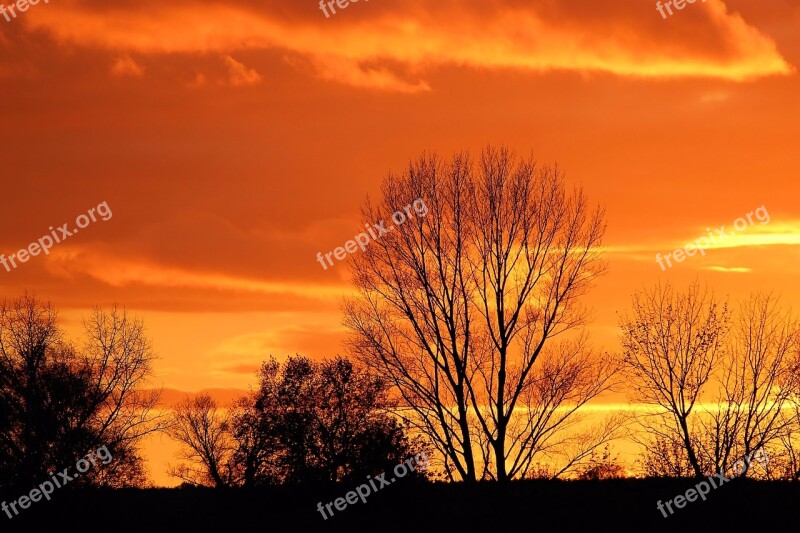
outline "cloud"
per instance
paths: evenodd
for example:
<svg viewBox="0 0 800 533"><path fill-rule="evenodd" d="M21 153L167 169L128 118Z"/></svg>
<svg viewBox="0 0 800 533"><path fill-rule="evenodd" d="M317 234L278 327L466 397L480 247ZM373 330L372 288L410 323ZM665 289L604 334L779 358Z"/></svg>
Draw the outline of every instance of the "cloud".
<svg viewBox="0 0 800 533"><path fill-rule="evenodd" d="M728 12L723 0L709 0L664 21L649 3L635 5L628 0L609 0L591 5L561 0L534 5L516 0L494 0L466 5L449 0L433 3L420 0L364 4L326 20L316 9L316 5L287 14L288 9L268 1L266 6L218 3L199 6L180 2L145 2L146 6L129 7L129 3L100 7L84 1L64 2L30 14L27 23L30 29L47 31L60 43L106 49L118 53L163 54L188 53L220 53L231 68L232 83L253 84L258 74L229 57L232 52L248 50L277 50L300 56L313 64L318 77L356 87L419 93L430 88L426 80L403 79L438 67L455 65L479 69L509 69L532 72L569 71L646 78L700 77L739 81L772 75L786 75L794 70L780 54L774 41L746 23L740 14ZM384 65L395 64L397 73Z"/></svg>
<svg viewBox="0 0 800 533"><path fill-rule="evenodd" d="M227 339L213 350L213 354L215 358L223 358L228 362L233 358L247 356L254 356L260 358L259 360L264 360L279 342L279 334L273 331L262 333L252 333Z"/></svg>
<svg viewBox="0 0 800 533"><path fill-rule="evenodd" d="M166 389L148 390L144 390L145 393L156 392L160 393L159 401L157 406L163 408L171 408L180 403L184 402L187 398L192 400L201 395L209 395L216 401L219 406L225 406L230 405L240 398L247 395L248 390L231 388L227 389L217 388L209 388L196 391L189 391L167 388Z"/></svg>
<svg viewBox="0 0 800 533"><path fill-rule="evenodd" d="M346 335L347 330L322 323L313 323L299 326L295 325L279 327L274 326L268 331L246 334L227 339L219 344L212 352L213 358L225 360L227 370L233 360L238 364L253 364L266 360L270 356L275 356L279 361L284 359L287 355L299 354L312 358L327 357L334 355L330 350L339 346Z"/></svg>
<svg viewBox="0 0 800 533"><path fill-rule="evenodd" d="M724 91L713 91L704 93L700 98L700 103L714 103L725 102L729 100L731 96L730 92Z"/></svg>
<svg viewBox="0 0 800 533"><path fill-rule="evenodd" d="M726 238L710 242L707 235L700 233L697 237L706 238L703 254L696 253L690 262L698 269L714 272L741 274L753 272L753 264L763 266L765 257L779 257L787 250L791 250L800 244L800 221L778 224L773 222L774 227L764 226L748 227L741 233L731 234ZM657 265L657 255L668 256L675 250L683 249L687 245L695 246L695 237L684 242L676 241L667 244L659 243L609 247L608 252L610 257L617 261L627 261ZM724 266L717 264L708 264L712 261L722 261L731 264L744 263L752 266ZM667 259L668 264L676 267L676 263Z"/></svg>
<svg viewBox="0 0 800 533"><path fill-rule="evenodd" d="M757 224L753 226L746 226L742 231L734 231L730 225L725 227L726 236L722 238L709 228L707 232L696 230L693 237L689 238L682 242L677 241L668 246L662 243L618 245L603 247L606 252L620 258L625 258L631 260L652 262L655 253L662 253L682 248L688 244L694 244L696 239L703 238L709 243L704 245L704 250L727 249L743 249L755 247L776 246L795 246L800 245L800 220L786 220L779 222L773 222L768 225ZM708 238L709 232L715 236L713 240ZM708 267L714 269L723 267Z"/></svg>
<svg viewBox="0 0 800 533"><path fill-rule="evenodd" d="M229 79L228 77L227 83L235 87L243 86L254 85L260 82L262 78L254 69L249 69L239 62L226 54L223 59L228 69Z"/></svg>
<svg viewBox="0 0 800 533"><path fill-rule="evenodd" d="M52 276L62 279L70 279L82 276L88 276L105 284L114 287L139 286L166 289L180 289L185 288L198 290L209 289L231 294L251 293L255 294L287 297L311 300L320 303L337 303L347 291L343 285L316 285L305 282L276 282L240 277L219 273L197 271L159 265L155 263L143 260L121 259L86 247L62 245L57 249L52 249L45 267Z"/></svg>
<svg viewBox="0 0 800 533"><path fill-rule="evenodd" d="M257 364L252 364L245 363L241 364L237 364L222 368L223 371L230 373L239 374L254 375L261 367Z"/></svg>
<svg viewBox="0 0 800 533"><path fill-rule="evenodd" d="M128 76L133 77L142 77L145 69L139 65L129 56L123 56L117 58L111 69L112 74L119 77L124 77Z"/></svg>
<svg viewBox="0 0 800 533"><path fill-rule="evenodd" d="M279 327L274 325L267 331L244 334L226 339L218 344L211 352L212 374L219 377L227 377L232 374L237 375L252 375L260 368L261 364L272 356L279 362L284 362L289 355L300 354L317 361L337 354L346 334L346 330L332 327L324 323L312 323L300 326L296 325Z"/></svg>
<svg viewBox="0 0 800 533"><path fill-rule="evenodd" d="M397 92L412 93L430 91L431 87L425 81L410 82L403 80L397 75L384 67L370 67L357 64L351 61L333 56L322 58L317 58L314 62L318 75L323 79L335 81L355 87L364 88L374 88L384 90L392 90Z"/></svg>
<svg viewBox="0 0 800 533"><path fill-rule="evenodd" d="M732 267L713 266L703 268L707 270L722 272L741 273L747 273L752 271L752 268L742 267Z"/></svg>

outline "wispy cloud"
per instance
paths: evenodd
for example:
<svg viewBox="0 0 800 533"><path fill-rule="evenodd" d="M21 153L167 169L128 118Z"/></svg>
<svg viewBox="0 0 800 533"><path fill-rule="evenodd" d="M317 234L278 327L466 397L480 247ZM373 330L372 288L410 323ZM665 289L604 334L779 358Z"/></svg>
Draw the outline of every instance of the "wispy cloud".
<svg viewBox="0 0 800 533"><path fill-rule="evenodd" d="M747 273L752 271L752 268L742 267L734 267L712 266L704 267L704 270L708 270L713 271L731 273Z"/></svg>
<svg viewBox="0 0 800 533"><path fill-rule="evenodd" d="M128 76L133 77L142 77L144 72L144 68L134 61L131 57L126 55L127 56L118 57L111 68L111 71L115 76L122 77Z"/></svg>
<svg viewBox="0 0 800 533"><path fill-rule="evenodd" d="M238 50L279 49L308 59L320 77L357 87L412 92L429 90L426 80L403 79L437 66L454 65L481 68L545 72L554 70L609 73L621 76L649 78L706 77L738 81L769 75L784 75L793 71L772 40L745 22L739 14L728 12L723 0L712 0L682 14L681 25L664 23L649 6L633 6L629 0L609 0L588 10L566 0L535 6L509 0L492 2L491 10L485 6L409 0L393 10L371 5L355 14L327 22L312 5L298 17L285 17L277 7L269 12L221 2L199 7L182 3L147 2L148 8L98 7L74 0L29 14L27 23L31 29L47 31L60 42L115 51L153 54L218 52L226 57ZM236 80L253 83L256 73L245 69ZM374 65L385 60L397 64L398 72Z"/></svg>
<svg viewBox="0 0 800 533"><path fill-rule="evenodd" d="M700 229L692 233L686 233L693 236L684 241L673 241L669 244L657 243L613 245L605 247L605 251L617 257L640 261L652 261L655 253L668 251L685 247L687 243L694 243L696 239L705 237L708 244L704 246L705 250L726 249L733 249L768 246L787 246L800 245L800 220L773 222L768 225L747 226L743 231L734 233L730 227L726 228L727 237L723 238L716 236L714 240L708 239L708 233ZM724 267L707 267L711 269ZM711 233L716 235L716 230Z"/></svg>
<svg viewBox="0 0 800 533"><path fill-rule="evenodd" d="M142 260L133 260L116 258L88 248L62 246L60 250L55 250L47 257L46 268L52 275L62 278L70 278L87 275L105 284L116 287L135 285L168 289L188 288L193 289L211 289L224 292L237 293L251 293L300 297L324 302L337 303L346 292L346 287L335 285L317 285L299 282L275 282L239 277L233 275L169 267Z"/></svg>
<svg viewBox="0 0 800 533"><path fill-rule="evenodd" d="M250 69L230 56L226 55L223 59L228 69L229 77L227 83L236 87L243 86L254 85L260 82L262 78L254 69Z"/></svg>

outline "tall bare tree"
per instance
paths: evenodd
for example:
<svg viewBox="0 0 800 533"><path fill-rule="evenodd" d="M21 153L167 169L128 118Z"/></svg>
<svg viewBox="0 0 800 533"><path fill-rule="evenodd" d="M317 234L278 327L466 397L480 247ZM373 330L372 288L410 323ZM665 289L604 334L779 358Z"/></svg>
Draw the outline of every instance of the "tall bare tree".
<svg viewBox="0 0 800 533"><path fill-rule="evenodd" d="M366 364L392 378L410 420L425 432L442 454L447 472L469 482L484 476L503 480L524 475L548 438L570 419L555 414L562 405L579 406L607 389L615 369L608 358L590 356L581 341L574 345L576 351L554 354L540 370L536 363L548 350L552 338L580 328L588 317L577 301L605 267L599 252L604 228L602 209L591 209L579 188L567 193L562 173L555 167L538 167L531 158L521 160L506 149L487 147L476 165L466 153L444 162L434 155L424 155L401 176L390 175L383 184L381 204L366 203L362 214L367 221L387 220L392 212L415 198L425 202L426 214L397 225L353 259L353 273L359 296L345 303L346 323L353 331L351 350Z"/></svg>
<svg viewBox="0 0 800 533"><path fill-rule="evenodd" d="M459 155L445 168L436 156L424 157L409 170L405 186L390 178L384 185L384 209L367 205L363 214L368 221L382 221L398 206L405 205L410 195L424 199L428 211L424 226L421 218L411 221L371 244L356 267L356 284L361 292L361 300L346 303L347 322L359 335L353 339L355 353L365 363L391 379L408 407L420 416L409 420L425 432L444 457L445 469L448 474L455 470L463 480L475 481L477 477L469 417L468 360L472 347L471 308L472 274L466 256L471 228L469 206L472 190L470 162L465 155Z"/></svg>
<svg viewBox="0 0 800 533"><path fill-rule="evenodd" d="M633 295L631 313L623 315L621 321L624 364L631 381L634 399L655 407L656 411L640 419L650 436L668 443L681 442L695 476L702 477L703 471L698 456L697 443L692 434L690 418L722 355L724 338L728 327L728 315L727 304L720 304L710 292L693 283L685 294L675 292L669 283Z"/></svg>

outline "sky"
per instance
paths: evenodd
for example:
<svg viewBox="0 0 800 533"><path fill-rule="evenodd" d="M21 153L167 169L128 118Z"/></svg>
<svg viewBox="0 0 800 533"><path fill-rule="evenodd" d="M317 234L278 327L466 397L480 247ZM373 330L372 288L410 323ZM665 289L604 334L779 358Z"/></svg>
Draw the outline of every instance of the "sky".
<svg viewBox="0 0 800 533"><path fill-rule="evenodd" d="M738 300L754 290L775 291L785 304L798 307L797 265L800 258L800 150L796 149L800 132L800 4L793 0L700 0L664 17L650 0L484 0L364 0L324 12L314 0L156 1L53 0L36 4L7 21L0 13L0 252L8 256L89 212L108 212L48 251L0 272L1 296L14 298L27 289L54 302L69 333L79 335L81 319L93 307L119 303L143 319L157 355L152 386L165 388L168 399L211 388L225 399L255 384L254 373L264 359L298 353L317 359L345 353L340 298L351 290L344 263L324 270L315 259L361 232L360 205L379 194L381 181L428 150L446 156L465 149L476 155L488 143L505 145L544 164L559 164L569 182L583 186L591 202L606 207L608 272L583 301L596 310L588 330L596 347L618 350L618 317L635 291L667 279L682 287L696 279L723 295ZM731 237L664 270L655 259L724 227ZM752 220L734 231L734 221L750 213Z"/></svg>

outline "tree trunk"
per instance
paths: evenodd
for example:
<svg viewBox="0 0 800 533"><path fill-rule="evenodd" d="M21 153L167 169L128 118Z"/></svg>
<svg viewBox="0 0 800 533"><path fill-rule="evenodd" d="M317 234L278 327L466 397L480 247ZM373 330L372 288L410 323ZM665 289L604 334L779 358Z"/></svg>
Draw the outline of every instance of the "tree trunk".
<svg viewBox="0 0 800 533"><path fill-rule="evenodd" d="M689 461L695 473L695 477L700 478L704 477L692 445L688 428L688 425L685 418L680 418L680 425L683 433L684 443L687 453Z"/></svg>

